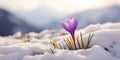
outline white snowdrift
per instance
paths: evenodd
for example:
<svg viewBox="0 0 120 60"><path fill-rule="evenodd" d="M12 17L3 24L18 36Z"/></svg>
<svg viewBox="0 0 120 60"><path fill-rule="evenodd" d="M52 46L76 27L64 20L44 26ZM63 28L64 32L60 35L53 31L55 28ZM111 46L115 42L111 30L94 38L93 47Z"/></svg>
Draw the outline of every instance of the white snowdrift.
<svg viewBox="0 0 120 60"><path fill-rule="evenodd" d="M87 27L83 29L77 30L76 34L80 34L78 33L81 32L83 33L84 40L87 41L88 34L90 33L94 33L94 36L90 45L92 46L91 48L87 49L83 49L72 51L66 50L54 49L52 50L56 53L54 54L52 54L50 48L49 42L51 38L53 38L57 40L57 42L61 42L62 39L60 39L67 36L68 35L63 35L68 33L64 33L64 34L61 32L65 32L62 30L58 30L60 31L54 30L47 30L43 31L40 33L34 33L34 32L25 35L21 35L20 33L10 36L4 37L0 37L0 60L120 60L120 23L108 23L106 24L102 24L90 25ZM26 38L27 35L30 35L30 42L25 42Z"/></svg>

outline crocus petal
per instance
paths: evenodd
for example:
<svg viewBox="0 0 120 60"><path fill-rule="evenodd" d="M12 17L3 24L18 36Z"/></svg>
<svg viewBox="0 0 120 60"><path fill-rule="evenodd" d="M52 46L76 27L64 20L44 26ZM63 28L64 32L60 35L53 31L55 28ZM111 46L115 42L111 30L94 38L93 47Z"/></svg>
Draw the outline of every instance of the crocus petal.
<svg viewBox="0 0 120 60"><path fill-rule="evenodd" d="M62 25L65 30L69 32L69 24L63 21L62 20Z"/></svg>
<svg viewBox="0 0 120 60"><path fill-rule="evenodd" d="M73 31L72 30L71 21L71 19L67 18L63 21L62 20L62 25L65 30L69 32Z"/></svg>
<svg viewBox="0 0 120 60"><path fill-rule="evenodd" d="M72 18L73 23L74 25L74 29L76 29L78 25L78 20L74 18Z"/></svg>
<svg viewBox="0 0 120 60"><path fill-rule="evenodd" d="M64 22L68 23L69 25L71 20L70 18L66 18Z"/></svg>
<svg viewBox="0 0 120 60"><path fill-rule="evenodd" d="M71 30L74 31L75 31L76 27L77 29L78 23L77 19L73 18L72 18L70 22L70 26L69 24Z"/></svg>

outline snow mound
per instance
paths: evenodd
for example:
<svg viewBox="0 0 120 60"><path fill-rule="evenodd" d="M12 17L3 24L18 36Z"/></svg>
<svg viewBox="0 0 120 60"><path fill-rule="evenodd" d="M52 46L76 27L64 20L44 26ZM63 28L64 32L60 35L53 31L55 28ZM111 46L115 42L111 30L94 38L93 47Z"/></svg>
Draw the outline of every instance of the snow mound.
<svg viewBox="0 0 120 60"><path fill-rule="evenodd" d="M88 49L81 49L72 51L66 50L54 49L52 50L56 53L52 54L50 47L50 43L51 38L55 38L57 42L60 42L61 40L61 38L68 36L67 33L62 30L45 30L39 33L30 32L30 33L24 35L19 32L13 35L4 37L1 36L0 39L0 60L120 60L120 27L120 23L105 23L107 24L102 24L90 25L87 27L83 29L77 30L76 34L77 34L82 31L84 39L87 43L87 38L89 33L94 33L94 36L90 45L92 47Z"/></svg>

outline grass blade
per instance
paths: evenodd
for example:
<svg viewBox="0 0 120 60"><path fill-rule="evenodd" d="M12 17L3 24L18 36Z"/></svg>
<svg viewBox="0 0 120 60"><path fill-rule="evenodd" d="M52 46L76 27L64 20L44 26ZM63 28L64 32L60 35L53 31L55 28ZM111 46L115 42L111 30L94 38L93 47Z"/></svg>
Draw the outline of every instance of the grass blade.
<svg viewBox="0 0 120 60"><path fill-rule="evenodd" d="M87 48L89 48L90 43L94 34L91 34L90 32L88 39Z"/></svg>
<svg viewBox="0 0 120 60"><path fill-rule="evenodd" d="M80 34L81 40L82 48L84 48L84 44L83 39L81 31Z"/></svg>
<svg viewBox="0 0 120 60"><path fill-rule="evenodd" d="M54 53L54 52L51 47L50 49L52 53L53 55Z"/></svg>
<svg viewBox="0 0 120 60"><path fill-rule="evenodd" d="M78 35L77 34L76 39L78 47L79 50L80 48L81 50L80 43Z"/></svg>
<svg viewBox="0 0 120 60"><path fill-rule="evenodd" d="M69 50L70 50L70 47L68 43L65 39L63 39L65 43Z"/></svg>

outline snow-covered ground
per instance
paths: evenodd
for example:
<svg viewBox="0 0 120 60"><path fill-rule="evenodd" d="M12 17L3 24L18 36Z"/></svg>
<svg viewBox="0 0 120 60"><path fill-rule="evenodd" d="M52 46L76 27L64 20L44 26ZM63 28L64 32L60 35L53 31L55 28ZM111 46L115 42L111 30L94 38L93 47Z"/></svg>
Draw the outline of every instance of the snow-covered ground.
<svg viewBox="0 0 120 60"><path fill-rule="evenodd" d="M50 41L53 37L58 43L62 43L62 38L66 37L68 33L63 30L45 30L39 33L30 32L30 33L22 35L20 32L17 32L16 34L9 36L4 37L0 37L0 60L120 60L120 23L105 23L107 24L102 24L90 25L83 29L78 29L76 32L76 34L80 34L78 33L81 32L83 33L84 40L87 41L88 34L90 33L94 33L94 36L90 45L92 46L91 48L87 49L83 49L75 50L71 51L67 50L53 49L54 53L54 55L51 51L50 46Z"/></svg>

